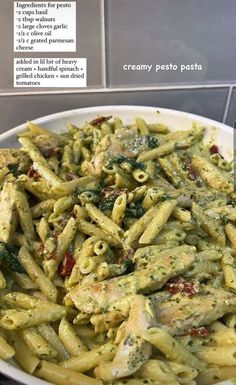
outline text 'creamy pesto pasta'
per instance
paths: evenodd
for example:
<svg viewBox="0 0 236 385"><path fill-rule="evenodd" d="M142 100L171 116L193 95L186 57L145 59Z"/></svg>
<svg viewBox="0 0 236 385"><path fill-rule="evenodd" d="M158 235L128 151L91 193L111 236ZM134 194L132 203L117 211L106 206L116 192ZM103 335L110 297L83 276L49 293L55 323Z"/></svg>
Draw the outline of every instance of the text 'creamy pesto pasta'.
<svg viewBox="0 0 236 385"><path fill-rule="evenodd" d="M124 124L119 117L100 116L80 127L69 123L67 132L58 134L30 122L19 136L20 149L0 149L0 352L0 358L7 360L14 358L23 370L57 385L144 385L211 385L236 375L236 196L233 189L232 163L223 157L216 143L203 144L204 128L196 125L184 131L172 131L162 123L148 123L138 116L129 124Z"/></svg>

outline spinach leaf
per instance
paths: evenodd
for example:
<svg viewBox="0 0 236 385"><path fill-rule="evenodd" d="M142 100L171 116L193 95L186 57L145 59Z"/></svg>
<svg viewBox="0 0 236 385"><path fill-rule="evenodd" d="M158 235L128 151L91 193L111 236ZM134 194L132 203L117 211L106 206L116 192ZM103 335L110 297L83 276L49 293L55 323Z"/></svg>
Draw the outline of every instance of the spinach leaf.
<svg viewBox="0 0 236 385"><path fill-rule="evenodd" d="M129 163L132 167L134 169L140 169L144 170L145 169L145 165L143 163L139 162L138 162L133 158L128 158L122 155L119 155L115 157L108 162L107 165L108 168L112 168L112 165L117 164L123 164L121 163L125 162Z"/></svg>
<svg viewBox="0 0 236 385"><path fill-rule="evenodd" d="M18 250L14 245L10 245L0 242L0 258L2 258L3 262L13 271L20 273L25 273L25 270L18 260L17 258Z"/></svg>
<svg viewBox="0 0 236 385"><path fill-rule="evenodd" d="M148 134L147 139L148 147L152 149L158 147L159 143L158 139L156 137L152 136L149 136Z"/></svg>
<svg viewBox="0 0 236 385"><path fill-rule="evenodd" d="M115 195L111 195L106 198L102 198L104 199L99 203L99 208L101 211L112 210L113 207L116 199L117 199L117 196Z"/></svg>
<svg viewBox="0 0 236 385"><path fill-rule="evenodd" d="M123 267L124 265L125 272L126 274L131 273L134 269L134 265L132 261L127 259L125 259L122 263Z"/></svg>
<svg viewBox="0 0 236 385"><path fill-rule="evenodd" d="M169 195L165 193L160 197L160 199L163 203L164 201L172 199L173 198Z"/></svg>
<svg viewBox="0 0 236 385"><path fill-rule="evenodd" d="M127 217L136 218L140 218L145 212L145 211L142 206L138 203L134 203L134 202L128 205L125 211L125 216Z"/></svg>
<svg viewBox="0 0 236 385"><path fill-rule="evenodd" d="M9 170L13 175L13 176L18 177L20 174L18 166L18 164L14 163L9 163L7 166Z"/></svg>

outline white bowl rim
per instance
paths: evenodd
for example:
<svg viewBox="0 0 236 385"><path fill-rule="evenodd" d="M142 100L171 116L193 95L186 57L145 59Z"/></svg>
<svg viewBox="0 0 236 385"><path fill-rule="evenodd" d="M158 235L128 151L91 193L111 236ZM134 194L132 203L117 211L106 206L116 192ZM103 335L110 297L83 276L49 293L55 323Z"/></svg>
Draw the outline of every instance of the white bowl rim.
<svg viewBox="0 0 236 385"><path fill-rule="evenodd" d="M48 382L47 382L39 378L27 373L4 360L0 359L0 374L5 376L20 384L25 385L48 385L52 383Z"/></svg>
<svg viewBox="0 0 236 385"><path fill-rule="evenodd" d="M209 126L216 127L231 134L233 133L234 129L232 127L220 122L198 115L190 113L172 109L158 107L154 107L138 105L108 105L104 106L99 106L80 108L72 109L43 116L32 120L34 122L40 124L53 122L55 120L59 118L68 118L72 115L76 114L81 115L88 113L90 114L101 115L107 111L114 111L114 113L133 111L138 114L138 112L160 112L160 118L162 113L180 117L205 124ZM5 361L0 359L0 373L10 378L15 381L19 381L21 384L28 385L33 383L35 385L46 385L51 384L32 375L28 374L22 370L17 368ZM0 142L16 134L25 128L26 124L24 123L9 130L4 133L0 134ZM222 384L231 384L228 382L222 382Z"/></svg>
<svg viewBox="0 0 236 385"><path fill-rule="evenodd" d="M105 106L89 107L67 110L43 116L32 120L34 123L42 124L46 122L49 123L59 118L67 118L74 114L82 115L88 113L99 115L107 110L111 110L118 113L120 112L125 112L131 110L135 112L157 112L167 114L184 118L190 119L194 121L199 121L203 124L214 126L216 126L219 128L232 134L234 129L232 127L218 121L211 119L198 115L186 112L172 109L146 106L138 105L107 105ZM4 133L0 134L0 141L6 139L14 134L16 134L20 131L25 128L26 123L23 123L13 128L8 130Z"/></svg>

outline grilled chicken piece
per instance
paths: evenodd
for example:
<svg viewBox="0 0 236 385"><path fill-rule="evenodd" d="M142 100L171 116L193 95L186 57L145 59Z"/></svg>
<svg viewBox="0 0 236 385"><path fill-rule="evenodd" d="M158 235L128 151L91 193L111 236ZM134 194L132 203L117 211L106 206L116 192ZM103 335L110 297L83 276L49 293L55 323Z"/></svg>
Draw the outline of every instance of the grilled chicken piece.
<svg viewBox="0 0 236 385"><path fill-rule="evenodd" d="M96 149L95 155L93 157L90 162L87 163L87 168L90 174L96 176L96 177L100 175L104 164L111 159L117 156L121 155L127 158L133 158L139 155L143 151L148 150L148 137L144 135L136 135L134 131L127 129L123 128L116 131L115 134L109 134L103 137Z"/></svg>
<svg viewBox="0 0 236 385"><path fill-rule="evenodd" d="M167 326L170 332L174 334L180 334L186 329L194 327L199 327L210 323L221 317L225 314L236 310L236 295L225 290L209 287L200 294L195 295L190 298L186 296L178 294L173 296L166 302L159 303L158 306L155 306L155 294L152 295L151 301L153 304L156 314L157 322Z"/></svg>
<svg viewBox="0 0 236 385"><path fill-rule="evenodd" d="M8 243L11 242L12 235L13 235L16 229L17 223L17 219L15 203L15 193L16 186L14 182L16 180L12 178L7 181L4 185L2 190L0 194L0 214L1 212L0 219L0 242Z"/></svg>
<svg viewBox="0 0 236 385"><path fill-rule="evenodd" d="M56 154L59 149L61 145L62 147L63 142L64 141L60 140L60 136L43 135L39 135L32 139L33 142L38 148L42 154L44 156L47 158L51 156L57 155Z"/></svg>
<svg viewBox="0 0 236 385"><path fill-rule="evenodd" d="M150 293L160 288L171 278L177 276L187 270L194 261L196 257L193 255L183 254L180 259L179 256L172 256L168 255L159 259L157 258L156 262L149 265L146 268L137 270L132 273L105 281L91 284L90 286L77 285L67 296L68 299L72 301L79 310L85 313L99 313L109 310L116 303L122 300L126 295L141 293Z"/></svg>
<svg viewBox="0 0 236 385"><path fill-rule="evenodd" d="M102 168L108 158L108 149L110 148L111 144L111 139L112 135L105 135L101 140L97 147L95 151L95 153L90 162L87 163L87 167L89 174L94 176L96 177L100 175L102 171Z"/></svg>
<svg viewBox="0 0 236 385"><path fill-rule="evenodd" d="M14 167L15 166L18 171L22 173L23 173L27 172L30 166L31 162L29 156L22 151L18 149L12 148L0 148L0 166L1 168L6 167L10 165Z"/></svg>
<svg viewBox="0 0 236 385"><path fill-rule="evenodd" d="M194 170L198 173L203 180L205 182L211 187L216 190L228 193L233 192L233 182L232 180L227 173L223 173L220 169L204 157L196 155L193 155L192 160L192 166Z"/></svg>
<svg viewBox="0 0 236 385"><path fill-rule="evenodd" d="M136 269L142 268L146 266L151 263L155 262L158 259L156 258L160 259L168 255L171 256L177 256L181 257L187 254L190 255L194 255L196 252L196 247L187 245L178 246L173 248L168 248L161 251L160 250L160 246L158 245L149 245L151 246L147 246L140 248L138 248L135 253L133 259L136 264Z"/></svg>
<svg viewBox="0 0 236 385"><path fill-rule="evenodd" d="M102 362L95 370L96 377L109 382L118 378L129 376L135 372L147 361L151 354L151 344L145 341L142 337L143 333L151 327L155 326L155 319L150 302L146 297L139 295L135 295L132 302L128 320L125 326L124 336L121 342L120 342L118 350L114 359L112 362Z"/></svg>

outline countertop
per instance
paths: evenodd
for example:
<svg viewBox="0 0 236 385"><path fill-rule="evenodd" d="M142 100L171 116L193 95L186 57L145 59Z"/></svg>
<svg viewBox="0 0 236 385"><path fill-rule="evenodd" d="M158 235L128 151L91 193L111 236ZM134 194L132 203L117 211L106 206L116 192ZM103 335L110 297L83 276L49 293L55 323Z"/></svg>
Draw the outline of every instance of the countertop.
<svg viewBox="0 0 236 385"><path fill-rule="evenodd" d="M20 383L14 381L0 374L0 385L20 385Z"/></svg>

